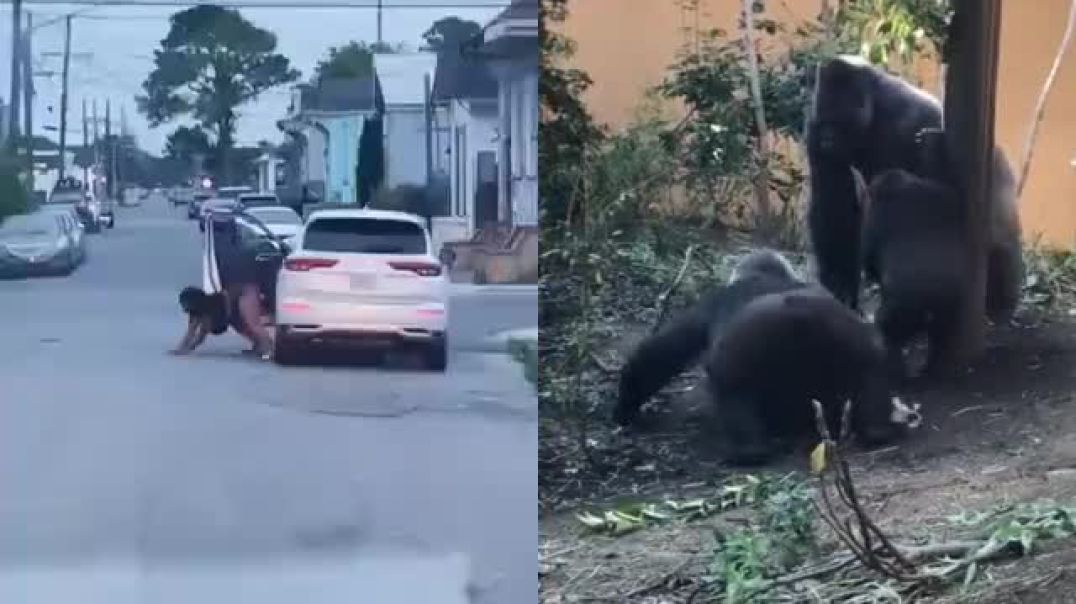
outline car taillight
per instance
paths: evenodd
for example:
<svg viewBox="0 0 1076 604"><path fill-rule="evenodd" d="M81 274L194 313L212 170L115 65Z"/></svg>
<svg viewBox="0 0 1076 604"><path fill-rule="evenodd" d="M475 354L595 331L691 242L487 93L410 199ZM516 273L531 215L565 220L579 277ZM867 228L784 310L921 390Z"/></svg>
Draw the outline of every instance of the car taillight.
<svg viewBox="0 0 1076 604"><path fill-rule="evenodd" d="M432 277L441 275L442 268L440 264L425 262L395 261L390 261L389 264L393 269L401 271L409 271L421 276Z"/></svg>
<svg viewBox="0 0 1076 604"><path fill-rule="evenodd" d="M293 259L287 259L284 263L284 268L289 271L306 272L314 269L329 268L335 266L338 262L337 260L327 259L305 258L295 258Z"/></svg>

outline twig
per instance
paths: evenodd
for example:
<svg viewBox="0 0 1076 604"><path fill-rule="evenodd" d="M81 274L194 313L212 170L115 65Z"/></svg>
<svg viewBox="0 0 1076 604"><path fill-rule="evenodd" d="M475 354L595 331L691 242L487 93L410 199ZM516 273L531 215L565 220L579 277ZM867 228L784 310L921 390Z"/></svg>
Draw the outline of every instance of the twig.
<svg viewBox="0 0 1076 604"><path fill-rule="evenodd" d="M589 352L589 357L598 368L604 372L612 374L618 372L617 368L610 365L599 357L594 351Z"/></svg>
<svg viewBox="0 0 1076 604"><path fill-rule="evenodd" d="M692 255L696 246L692 244L686 250L684 259L678 273L669 288L659 295L655 304L659 310L657 319L652 329L652 333L656 332L661 326L668 311L668 307L674 293L678 289L686 274L687 269L690 263Z"/></svg>
<svg viewBox="0 0 1076 604"><path fill-rule="evenodd" d="M1021 171L1016 190L1017 199L1019 199L1025 186L1034 149L1034 144L1043 119L1046 102L1069 46L1076 28L1076 0L1071 0L1067 24L1052 65L1038 98L1033 119L1025 145L1022 161Z"/></svg>

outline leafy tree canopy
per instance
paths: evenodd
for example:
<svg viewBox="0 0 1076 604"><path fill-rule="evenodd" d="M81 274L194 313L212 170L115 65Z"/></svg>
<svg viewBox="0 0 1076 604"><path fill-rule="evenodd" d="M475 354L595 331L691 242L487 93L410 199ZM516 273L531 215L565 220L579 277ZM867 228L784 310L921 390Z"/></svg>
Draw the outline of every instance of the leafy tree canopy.
<svg viewBox="0 0 1076 604"><path fill-rule="evenodd" d="M463 43L481 33L482 29L480 25L472 21L461 19L455 15L437 20L422 35L426 48L439 54L445 51L457 51Z"/></svg>
<svg viewBox="0 0 1076 604"><path fill-rule="evenodd" d="M393 45L386 43L378 43L368 44L364 42L352 41L344 46L330 48L328 57L320 61L315 70L315 78L319 80L325 78L360 78L373 77L373 54L378 53L394 53L402 50L402 44Z"/></svg>
<svg viewBox="0 0 1076 604"><path fill-rule="evenodd" d="M189 162L195 154L209 154L212 148L211 142L207 133L200 127L193 127L181 126L166 138L165 154L169 157Z"/></svg>
<svg viewBox="0 0 1076 604"><path fill-rule="evenodd" d="M137 99L139 109L154 127L183 115L190 115L214 134L220 151L225 154L233 145L237 108L270 88L296 80L300 74L291 67L287 58L275 52L277 43L275 34L251 24L237 10L211 5L201 5L175 13L171 18L169 31L154 54L155 67L143 83L144 94Z"/></svg>

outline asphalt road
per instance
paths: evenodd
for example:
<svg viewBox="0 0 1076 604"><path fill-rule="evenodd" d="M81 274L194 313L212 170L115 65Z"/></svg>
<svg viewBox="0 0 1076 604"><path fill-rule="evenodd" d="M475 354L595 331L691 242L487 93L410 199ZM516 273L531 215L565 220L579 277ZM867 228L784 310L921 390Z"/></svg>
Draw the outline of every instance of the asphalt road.
<svg viewBox="0 0 1076 604"><path fill-rule="evenodd" d="M91 238L90 261L71 277L0 282L0 575L0 601L7 603L246 602L374 603L535 602L537 595L537 402L518 365L486 344L491 331L536 324L536 296L532 291L472 289L452 298L450 368L444 375L391 367L280 367L240 356L244 341L233 335L213 338L193 357L175 358L165 353L180 337L184 322L175 298L181 286L199 283L198 230L181 213L156 200L140 208L120 208L115 229Z"/></svg>

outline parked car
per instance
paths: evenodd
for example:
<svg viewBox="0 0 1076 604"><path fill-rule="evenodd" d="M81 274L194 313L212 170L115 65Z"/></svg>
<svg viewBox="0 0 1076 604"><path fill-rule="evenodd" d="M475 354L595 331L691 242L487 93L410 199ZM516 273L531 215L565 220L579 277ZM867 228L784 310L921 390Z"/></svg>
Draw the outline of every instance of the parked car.
<svg viewBox="0 0 1076 604"><path fill-rule="evenodd" d="M61 225L64 232L70 239L76 255L76 263L80 264L85 260L87 253L87 247L85 235L85 229L79 217L73 207L55 206L45 206L39 211L42 213L53 213L61 218Z"/></svg>
<svg viewBox="0 0 1076 604"><path fill-rule="evenodd" d="M254 191L250 186L227 186L225 187L220 187L217 191L216 197L237 200L241 195L253 193Z"/></svg>
<svg viewBox="0 0 1076 604"><path fill-rule="evenodd" d="M78 266L78 255L72 244L72 238L65 234L63 217L55 212L38 212L38 213L10 216L0 226L0 275L7 277L19 277L36 275L69 274Z"/></svg>
<svg viewBox="0 0 1076 604"><path fill-rule="evenodd" d="M55 188L49 197L45 205L68 206L74 207L87 233L99 233L102 225L99 221L100 213L100 206L94 200L92 195L80 188L68 188Z"/></svg>
<svg viewBox="0 0 1076 604"><path fill-rule="evenodd" d="M249 208L244 207L244 212L260 221L280 240L286 243L290 241L298 234L302 227L302 219L295 211L286 206L265 206Z"/></svg>
<svg viewBox="0 0 1076 604"><path fill-rule="evenodd" d="M213 196L212 192L207 190L195 191L190 203L188 205L187 214L188 219L201 219L201 205L207 200L212 198Z"/></svg>
<svg viewBox="0 0 1076 604"><path fill-rule="evenodd" d="M278 197L272 193L245 193L238 196L238 203L245 209L260 207L273 207L282 205Z"/></svg>
<svg viewBox="0 0 1076 604"><path fill-rule="evenodd" d="M206 219L212 212L226 212L230 213L235 212L239 209L238 203L232 199L215 197L205 200L200 206L199 211L200 215L199 224L199 230L204 232Z"/></svg>
<svg viewBox="0 0 1076 604"><path fill-rule="evenodd" d="M191 203L194 197L194 192L193 188L187 187L177 187L173 192L170 198L173 207Z"/></svg>
<svg viewBox="0 0 1076 604"><path fill-rule="evenodd" d="M314 210L296 239L291 253L284 262L277 280L275 358L282 364L296 362L306 346L325 344L344 344L385 349L403 347L421 349L426 367L443 372L447 365L448 285L442 265L432 253L431 239L423 218L402 212L364 209Z"/></svg>

